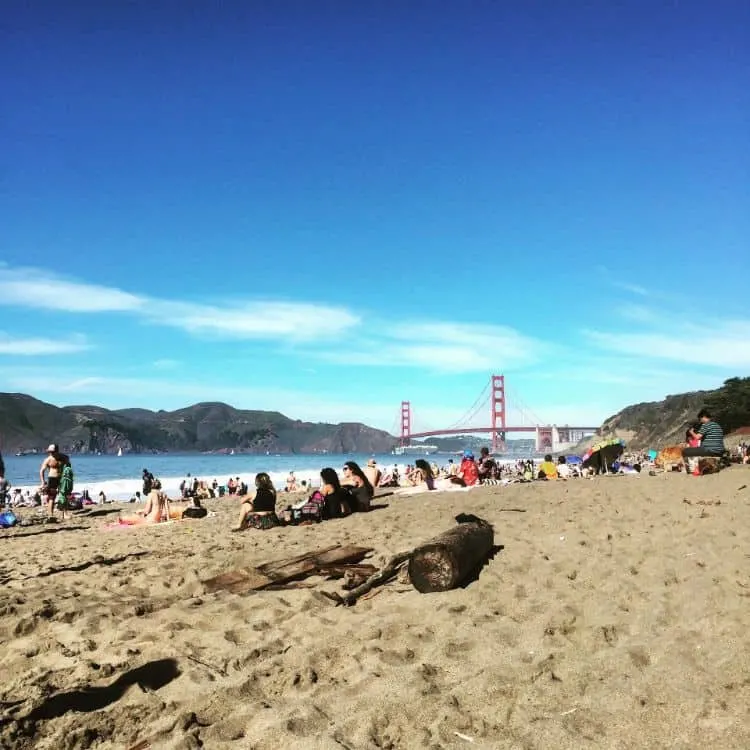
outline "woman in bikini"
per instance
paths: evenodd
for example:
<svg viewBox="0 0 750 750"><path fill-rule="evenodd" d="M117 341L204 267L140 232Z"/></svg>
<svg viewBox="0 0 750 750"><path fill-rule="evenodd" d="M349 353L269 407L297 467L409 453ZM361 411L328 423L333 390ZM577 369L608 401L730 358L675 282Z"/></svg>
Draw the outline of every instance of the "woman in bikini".
<svg viewBox="0 0 750 750"><path fill-rule="evenodd" d="M240 531L250 527L263 530L279 526L280 522L275 512L276 502L276 491L270 476L264 472L256 474L255 481L255 493L241 504L238 525L233 531Z"/></svg>

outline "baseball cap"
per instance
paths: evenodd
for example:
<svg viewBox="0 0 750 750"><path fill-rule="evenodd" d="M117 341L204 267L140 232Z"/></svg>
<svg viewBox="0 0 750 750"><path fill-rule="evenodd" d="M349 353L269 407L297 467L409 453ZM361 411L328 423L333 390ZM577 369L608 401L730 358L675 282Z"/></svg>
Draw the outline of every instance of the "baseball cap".
<svg viewBox="0 0 750 750"><path fill-rule="evenodd" d="M46 452L49 453L58 452L58 445L54 443L49 445Z"/></svg>

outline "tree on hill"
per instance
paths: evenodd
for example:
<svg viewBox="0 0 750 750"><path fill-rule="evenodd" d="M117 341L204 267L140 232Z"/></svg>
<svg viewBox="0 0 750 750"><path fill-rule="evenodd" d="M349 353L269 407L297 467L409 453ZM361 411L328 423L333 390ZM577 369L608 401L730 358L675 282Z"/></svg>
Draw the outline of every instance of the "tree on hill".
<svg viewBox="0 0 750 750"><path fill-rule="evenodd" d="M706 406L713 416L721 425L726 434L743 427L750 426L750 377L742 378L735 377L726 381L722 387L708 396L706 400Z"/></svg>

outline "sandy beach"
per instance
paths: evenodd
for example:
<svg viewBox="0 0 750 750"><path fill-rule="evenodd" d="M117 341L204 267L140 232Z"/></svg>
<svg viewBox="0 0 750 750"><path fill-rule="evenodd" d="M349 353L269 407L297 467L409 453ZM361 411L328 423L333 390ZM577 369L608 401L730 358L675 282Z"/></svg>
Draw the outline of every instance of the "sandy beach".
<svg viewBox="0 0 750 750"><path fill-rule="evenodd" d="M750 467L733 467L717 475L697 478L680 475L617 477L484 488L468 492L387 498L388 508L314 526L228 533L236 518L237 500L213 501L214 518L120 531L103 530L113 508L105 507L58 524L0 531L2 549L0 605L2 719L0 747L14 749L138 748L377 749L418 748L750 748ZM252 566L338 543L371 546L375 565L451 527L458 512L471 512L495 524L495 543L503 546L469 586L441 594L420 594L407 583L392 580L376 595L349 608L337 607L318 592L341 591L341 582L307 578L309 587L247 594L206 593L200 581L233 568Z"/></svg>

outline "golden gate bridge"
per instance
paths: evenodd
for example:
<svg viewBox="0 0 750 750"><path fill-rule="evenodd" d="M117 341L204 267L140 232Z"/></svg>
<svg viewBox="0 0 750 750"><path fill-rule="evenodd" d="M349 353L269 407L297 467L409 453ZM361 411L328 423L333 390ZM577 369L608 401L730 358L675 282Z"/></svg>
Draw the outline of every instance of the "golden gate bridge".
<svg viewBox="0 0 750 750"><path fill-rule="evenodd" d="M511 425L507 424L505 375L493 375L473 405L457 422L446 428L439 429L417 430L413 428L413 414L411 400L402 400L400 412L400 445L405 448L414 439L445 435L468 434L489 434L491 438L492 453L501 452L505 447L506 433L534 433L537 452L561 450L579 441L585 436L596 432L599 427L546 424L533 414L529 415L530 410L521 406L520 399L514 399L514 409L521 413L523 423L526 416L532 416L531 424ZM489 425L476 425L472 423L486 408L489 403Z"/></svg>

